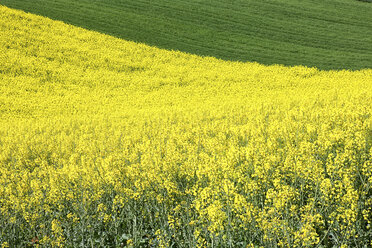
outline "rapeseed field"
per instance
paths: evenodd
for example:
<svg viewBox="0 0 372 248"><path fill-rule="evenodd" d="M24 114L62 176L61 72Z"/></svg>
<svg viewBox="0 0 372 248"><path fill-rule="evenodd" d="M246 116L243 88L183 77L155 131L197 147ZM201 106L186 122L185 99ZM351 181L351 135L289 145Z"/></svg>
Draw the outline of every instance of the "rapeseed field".
<svg viewBox="0 0 372 248"><path fill-rule="evenodd" d="M89 31L45 18L0 6L0 247L7 247L371 247L372 226L372 69L353 71L325 71L304 67L265 66L257 63L230 62L173 51L167 51Z"/></svg>

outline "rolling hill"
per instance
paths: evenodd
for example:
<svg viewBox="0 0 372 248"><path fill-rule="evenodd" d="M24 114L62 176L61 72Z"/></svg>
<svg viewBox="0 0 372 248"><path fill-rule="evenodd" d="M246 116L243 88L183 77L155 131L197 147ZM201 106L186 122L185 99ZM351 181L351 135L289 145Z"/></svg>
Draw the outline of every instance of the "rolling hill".
<svg viewBox="0 0 372 248"><path fill-rule="evenodd" d="M0 6L0 247L234 247L355 247L367 247L371 244L372 194L372 69L327 71L301 66L264 65L251 62L234 62L162 49L121 39L39 16Z"/></svg>
<svg viewBox="0 0 372 248"><path fill-rule="evenodd" d="M367 2L352 0L265 0L260 1L246 0L223 1L219 0L191 0L187 1L179 0L141 0L137 1L127 0L37 0L30 1L22 0L2 0L1 4L66 22L78 26L94 30L121 38L173 50L178 50L205 56L212 56L226 60L255 61L265 64L302 65L324 69L353 69L372 68L372 4Z"/></svg>

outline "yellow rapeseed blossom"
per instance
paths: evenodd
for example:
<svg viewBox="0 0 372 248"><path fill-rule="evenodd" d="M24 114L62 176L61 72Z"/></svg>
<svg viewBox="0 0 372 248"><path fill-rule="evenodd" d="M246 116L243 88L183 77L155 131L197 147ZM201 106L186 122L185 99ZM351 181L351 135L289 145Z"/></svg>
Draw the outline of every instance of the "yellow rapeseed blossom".
<svg viewBox="0 0 372 248"><path fill-rule="evenodd" d="M155 48L89 31L45 18L0 6L0 244L4 247L29 246L34 237L39 237L41 246L72 247L78 245L89 247L155 246L168 248L176 243L180 247L334 247L370 246L372 210L371 190L372 186L372 69L356 71L322 71L301 66L291 67L225 61Z"/></svg>

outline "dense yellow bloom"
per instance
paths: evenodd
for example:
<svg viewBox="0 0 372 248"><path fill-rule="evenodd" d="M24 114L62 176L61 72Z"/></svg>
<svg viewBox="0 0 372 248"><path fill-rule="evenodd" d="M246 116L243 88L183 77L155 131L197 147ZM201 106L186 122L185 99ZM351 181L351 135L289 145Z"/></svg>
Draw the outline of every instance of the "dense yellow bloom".
<svg viewBox="0 0 372 248"><path fill-rule="evenodd" d="M370 235L372 171L372 70L350 71L324 71L303 67L266 66L255 63L229 62L207 57L200 57L175 51L167 51L115 38L0 6L0 232L2 247L12 246L15 229L18 236L28 242L38 233L41 244L56 246L70 245L75 241L90 247L100 247L102 241L137 247L142 241L165 247L175 243L185 247L205 247L229 244L239 247L310 247L320 242L337 246L367 241L360 238ZM362 229L366 236L359 236Z"/></svg>

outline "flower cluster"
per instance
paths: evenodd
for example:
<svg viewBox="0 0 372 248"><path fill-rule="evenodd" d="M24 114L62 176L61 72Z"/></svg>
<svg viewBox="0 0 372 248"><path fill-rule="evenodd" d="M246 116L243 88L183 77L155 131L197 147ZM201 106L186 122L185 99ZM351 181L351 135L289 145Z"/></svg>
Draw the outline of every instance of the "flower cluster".
<svg viewBox="0 0 372 248"><path fill-rule="evenodd" d="M274 66L225 61L159 49L115 38L0 6L0 247L38 246L43 247L72 247L78 244L85 247L168 247L175 244L179 247L312 247L319 244L324 247L370 246L372 211L372 70L350 71L320 71L314 68Z"/></svg>

